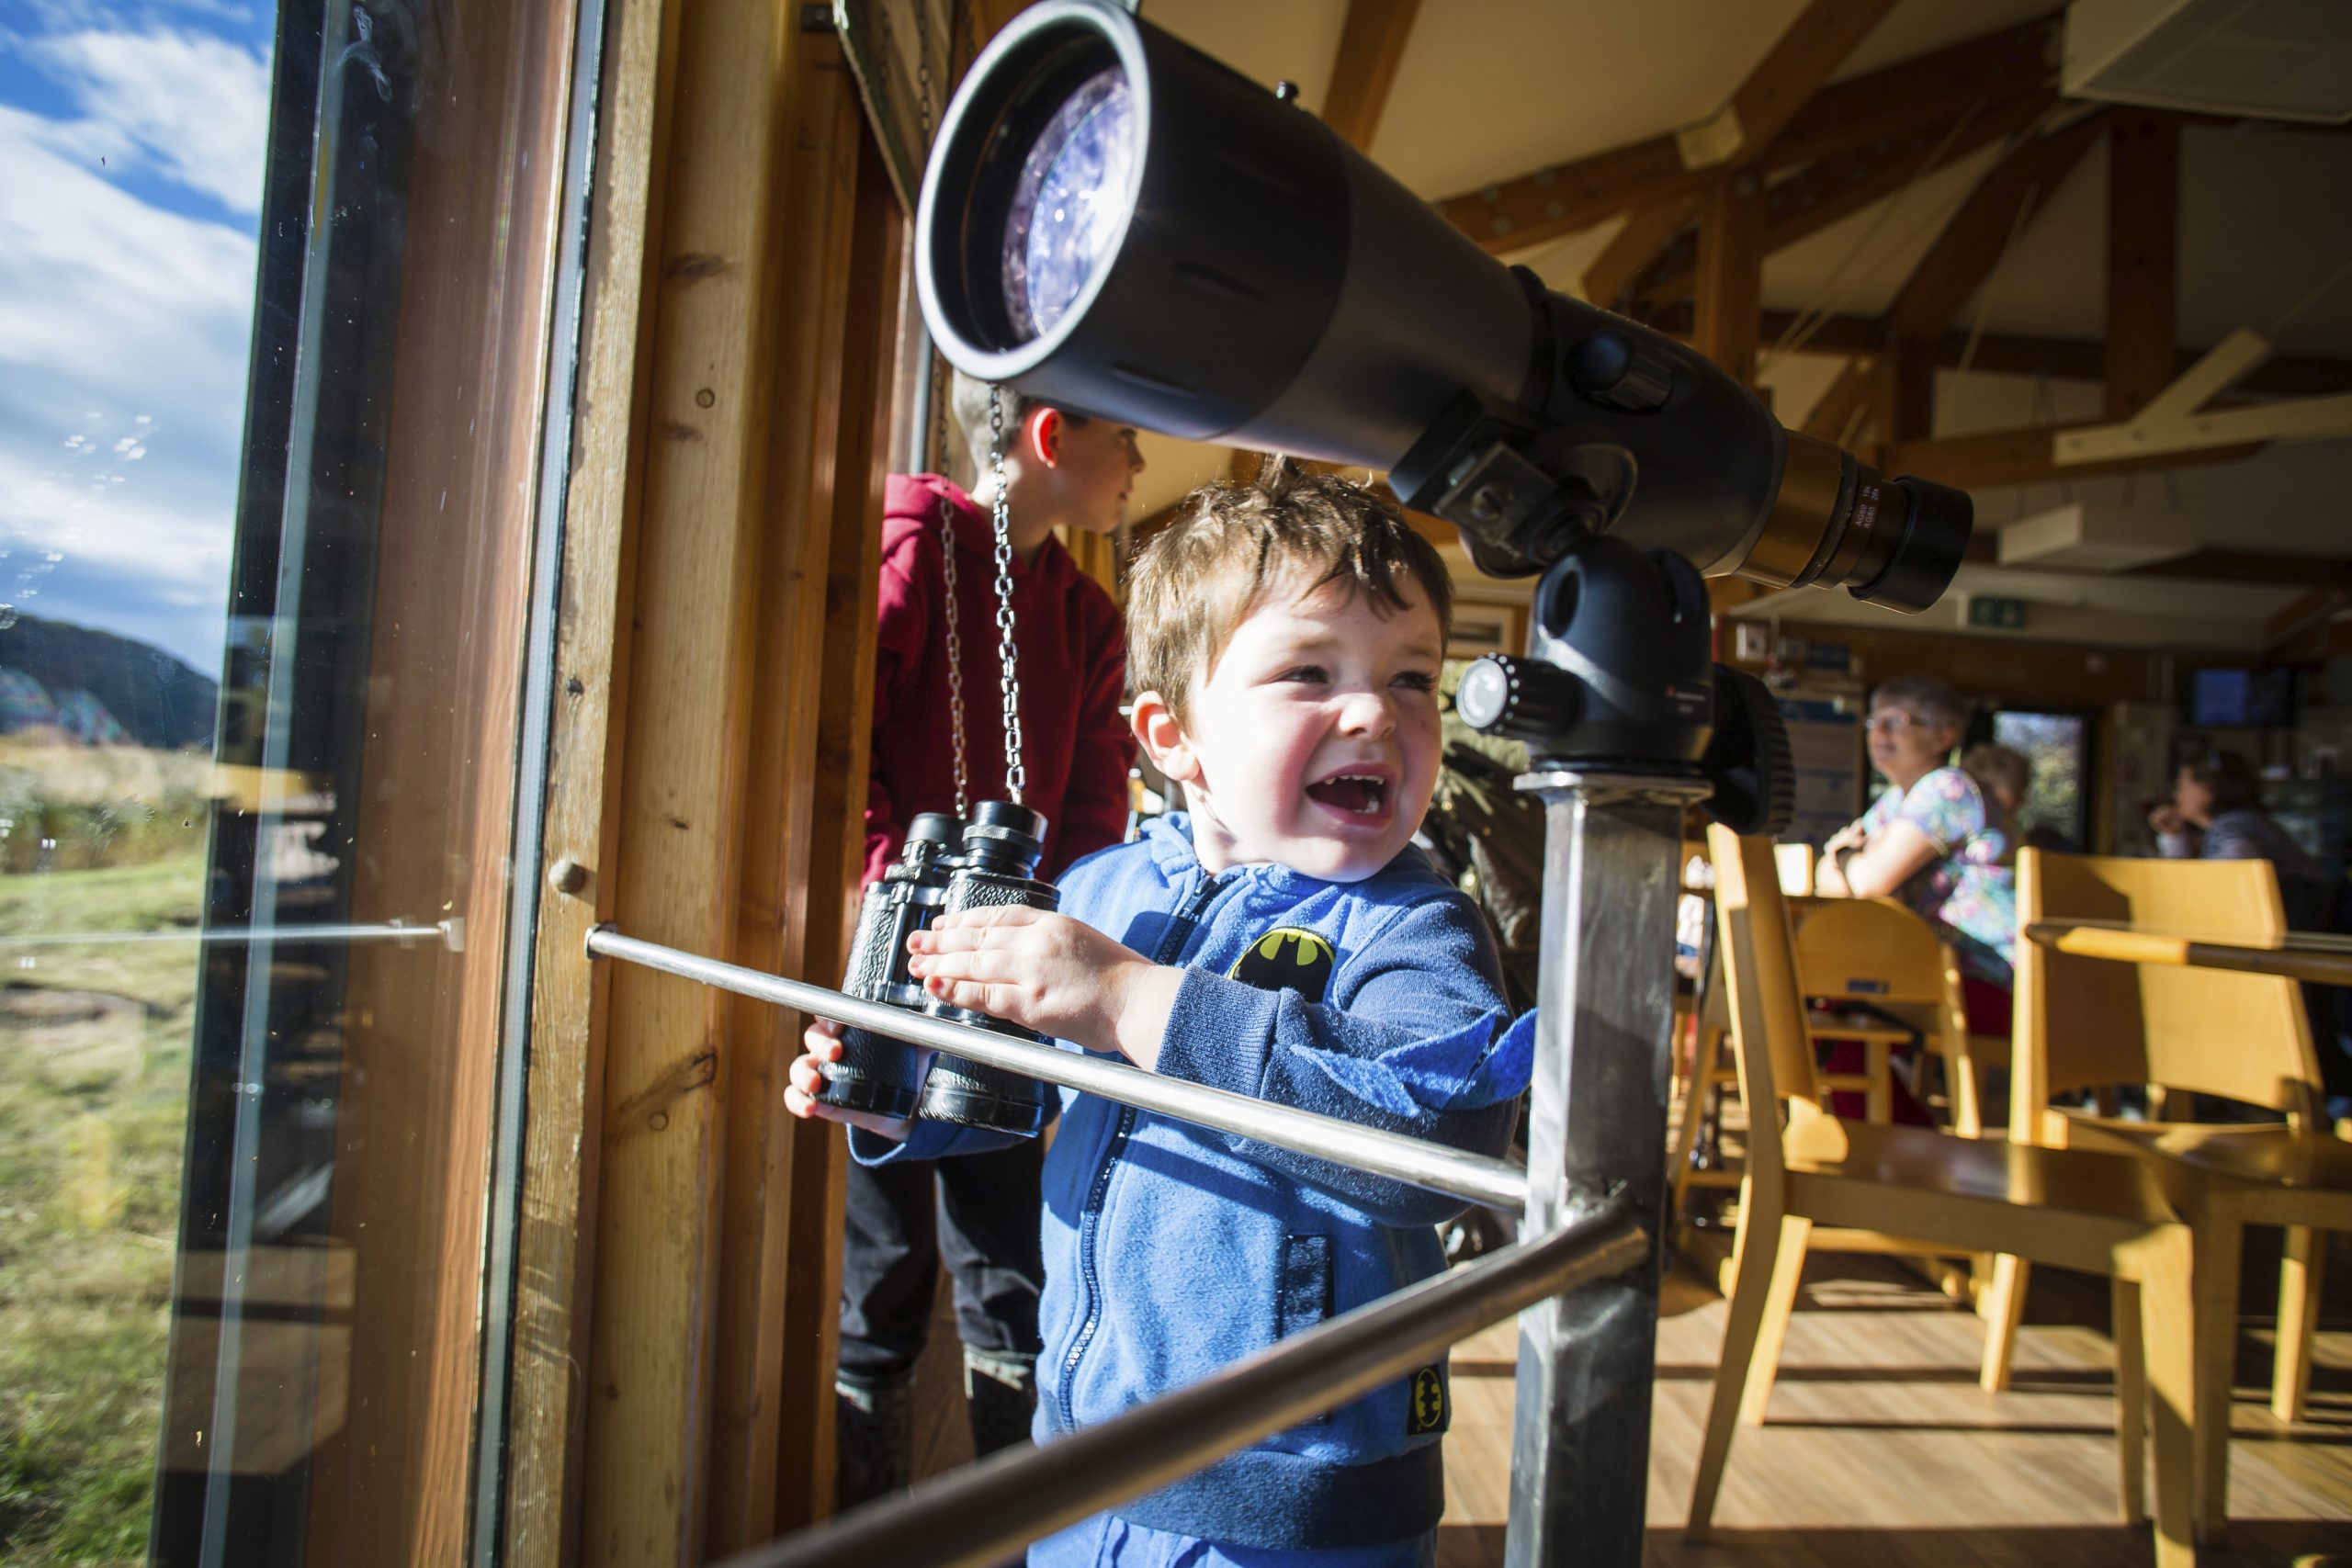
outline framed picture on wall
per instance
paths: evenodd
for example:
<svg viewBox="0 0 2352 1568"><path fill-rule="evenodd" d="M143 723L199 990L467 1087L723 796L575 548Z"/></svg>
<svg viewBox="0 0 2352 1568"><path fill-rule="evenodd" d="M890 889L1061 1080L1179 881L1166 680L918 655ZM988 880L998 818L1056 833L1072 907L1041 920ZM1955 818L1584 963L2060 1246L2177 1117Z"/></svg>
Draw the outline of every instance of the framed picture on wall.
<svg viewBox="0 0 2352 1568"><path fill-rule="evenodd" d="M1523 604L1499 604L1456 600L1445 655L1453 660L1471 660L1488 653L1522 654L1526 647L1530 607Z"/></svg>

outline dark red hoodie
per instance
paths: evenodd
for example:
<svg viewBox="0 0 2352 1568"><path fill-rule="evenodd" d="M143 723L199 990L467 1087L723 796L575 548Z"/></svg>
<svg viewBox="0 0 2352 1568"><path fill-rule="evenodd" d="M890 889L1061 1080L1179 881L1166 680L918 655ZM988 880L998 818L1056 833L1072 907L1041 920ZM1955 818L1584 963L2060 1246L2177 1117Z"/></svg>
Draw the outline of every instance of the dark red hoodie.
<svg viewBox="0 0 2352 1568"><path fill-rule="evenodd" d="M955 795L946 647L941 615L944 595L940 523L952 517L957 543L957 591L970 799L1006 798L991 522L961 489L938 475L889 476L882 541L872 758L866 809L866 880L877 879L899 851L905 823L922 810L952 812ZM1125 683L1125 636L1120 614L1108 593L1081 571L1059 542L1049 537L1033 562L1012 564L1016 660L1026 778L1023 802L1049 821L1040 874L1052 877L1081 856L1121 840L1125 830L1132 739L1118 709Z"/></svg>

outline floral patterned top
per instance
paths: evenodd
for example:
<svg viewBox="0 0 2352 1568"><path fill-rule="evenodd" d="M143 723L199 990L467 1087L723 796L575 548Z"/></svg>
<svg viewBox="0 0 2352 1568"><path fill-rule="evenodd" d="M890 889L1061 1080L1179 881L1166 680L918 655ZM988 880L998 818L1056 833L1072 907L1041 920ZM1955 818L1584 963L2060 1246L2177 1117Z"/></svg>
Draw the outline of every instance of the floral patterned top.
<svg viewBox="0 0 2352 1568"><path fill-rule="evenodd" d="M1873 835L1897 821L1909 822L1933 843L1942 857L1913 875L1899 891L1901 900L1938 927L1953 942L1965 973L2005 989L2011 987L2016 924L2013 829L2004 814L1987 801L1975 781L1959 767L1946 766L1926 774L1905 792L1891 787L1862 815L1863 832Z"/></svg>

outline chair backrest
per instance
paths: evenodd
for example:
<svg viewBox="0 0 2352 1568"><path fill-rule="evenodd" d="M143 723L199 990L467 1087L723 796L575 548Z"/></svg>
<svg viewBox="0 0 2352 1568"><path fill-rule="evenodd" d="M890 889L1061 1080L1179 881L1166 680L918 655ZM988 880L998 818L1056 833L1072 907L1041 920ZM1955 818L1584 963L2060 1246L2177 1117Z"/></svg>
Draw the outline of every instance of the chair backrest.
<svg viewBox="0 0 2352 1568"><path fill-rule="evenodd" d="M1815 891L1815 871L1818 852L1812 844L1796 842L1773 845L1773 855L1777 869L1779 885L1784 893L1792 896L1809 896Z"/></svg>
<svg viewBox="0 0 2352 1568"><path fill-rule="evenodd" d="M1966 1028L1952 952L1928 921L1907 907L1889 898L1819 898L1798 900L1794 922L1794 951L1801 988L1806 997L1866 1002L1917 1013L1923 1009L1948 1042Z"/></svg>
<svg viewBox="0 0 2352 1568"><path fill-rule="evenodd" d="M2317 1070L2306 1016L2296 983L2285 978L2193 967L2127 964L2060 953L2028 942L2018 942L2018 1036L2015 1060L2018 1126L2034 1127L2051 1094L2136 1082L2225 1097L2282 1111L2301 1122L2315 1114ZM2018 853L2017 898L2020 926L2065 918L2123 920L2144 926L2256 939L2274 938L2286 930L2275 874L2266 860L2175 860L2075 856L2026 848Z"/></svg>
<svg viewBox="0 0 2352 1568"><path fill-rule="evenodd" d="M1743 839L1719 825L1709 829L1717 875L1716 900L1731 1028L1744 1102L1748 1107L1750 1174L1777 1180L1782 1167L1774 1100L1820 1111L1823 1102L1796 978L1793 940L1770 842L1761 837Z"/></svg>

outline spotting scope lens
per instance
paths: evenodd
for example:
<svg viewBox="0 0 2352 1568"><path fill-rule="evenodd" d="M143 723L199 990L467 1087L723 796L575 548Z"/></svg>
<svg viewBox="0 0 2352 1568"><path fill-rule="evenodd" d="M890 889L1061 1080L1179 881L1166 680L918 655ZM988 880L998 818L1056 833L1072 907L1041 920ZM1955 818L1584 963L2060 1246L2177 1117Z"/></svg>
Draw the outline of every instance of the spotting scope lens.
<svg viewBox="0 0 2352 1568"><path fill-rule="evenodd" d="M1005 309L1014 335L1025 342L1056 326L1115 248L1130 211L1136 150L1136 123L1125 73L1110 65L1092 75L1059 106L1023 158L1004 221L1001 257Z"/></svg>

